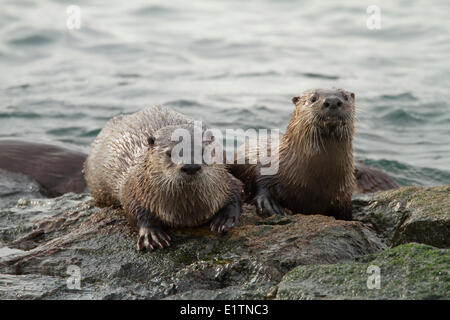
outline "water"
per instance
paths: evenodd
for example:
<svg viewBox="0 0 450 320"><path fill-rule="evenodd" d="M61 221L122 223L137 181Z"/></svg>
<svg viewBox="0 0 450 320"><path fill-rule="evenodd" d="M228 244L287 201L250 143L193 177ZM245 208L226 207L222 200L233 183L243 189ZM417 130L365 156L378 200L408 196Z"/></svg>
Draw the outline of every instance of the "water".
<svg viewBox="0 0 450 320"><path fill-rule="evenodd" d="M432 1L376 1L381 10L381 30L369 30L366 26L367 8L373 1L348 1L344 3L319 1L140 1L52 1L0 0L0 137L15 137L60 143L87 151L91 142L107 120L117 114L132 112L153 104L168 105L183 113L207 121L210 126L221 128L285 128L293 108L291 98L306 89L317 87L341 87L356 93L358 109L355 143L355 157L390 173L400 184L433 185L450 183L450 89L450 1ZM81 7L81 30L70 30L66 28L67 5L75 4Z"/></svg>

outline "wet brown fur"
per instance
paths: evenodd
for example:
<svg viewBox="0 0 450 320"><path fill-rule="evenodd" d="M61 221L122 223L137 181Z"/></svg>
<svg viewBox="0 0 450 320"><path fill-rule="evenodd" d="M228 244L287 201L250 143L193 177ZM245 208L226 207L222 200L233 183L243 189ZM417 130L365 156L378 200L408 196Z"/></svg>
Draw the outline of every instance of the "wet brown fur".
<svg viewBox="0 0 450 320"><path fill-rule="evenodd" d="M347 112L341 124L333 128L328 127L318 110L319 106L310 103L311 96L317 94L318 90L310 90L295 98L294 102L296 106L285 133L280 140L279 151L279 168L278 173L272 176L259 176L259 165L233 165L231 169L234 175L244 182L249 200L254 194L258 183L263 184L283 207L289 209L295 213L312 214L324 214L333 216L340 219L351 219L351 197L356 184L355 180L352 142L354 130L354 101L352 97L346 104ZM258 153L259 150L246 150L246 159ZM340 90L336 92L346 94L350 97L350 93Z"/></svg>
<svg viewBox="0 0 450 320"><path fill-rule="evenodd" d="M192 127L194 121L168 108L155 106L127 116L118 116L108 122L93 143L88 157L85 163L85 176L92 195L99 205L122 205L131 223L136 226L137 211L149 212L166 225L174 227L186 227L199 225L208 221L220 209L236 195L240 197L242 187L242 183L232 176L222 164L202 165L202 171L190 179L184 179L179 170L179 165L171 163L166 155L169 137L166 133L158 134L170 125L174 127L181 126ZM148 137L156 135L156 142L154 147L149 146Z"/></svg>
<svg viewBox="0 0 450 320"><path fill-rule="evenodd" d="M86 154L82 152L70 149L57 145L13 139L0 139L0 169L24 174L33 179L38 183L40 191L43 195L50 197L55 197L70 192L81 193L86 191L86 184L82 172L83 163L86 158Z"/></svg>
<svg viewBox="0 0 450 320"><path fill-rule="evenodd" d="M400 187L400 186L385 173L375 168L364 165L362 162L358 161L355 164L355 173L357 185L354 191L355 194L367 193L392 189Z"/></svg>

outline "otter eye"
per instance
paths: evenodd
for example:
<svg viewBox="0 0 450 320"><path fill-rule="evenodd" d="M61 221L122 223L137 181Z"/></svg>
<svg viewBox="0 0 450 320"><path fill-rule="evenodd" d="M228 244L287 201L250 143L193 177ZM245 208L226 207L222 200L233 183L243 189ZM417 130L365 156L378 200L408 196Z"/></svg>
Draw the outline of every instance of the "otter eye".
<svg viewBox="0 0 450 320"><path fill-rule="evenodd" d="M345 93L344 96L343 94L344 100L348 101L348 97Z"/></svg>
<svg viewBox="0 0 450 320"><path fill-rule="evenodd" d="M171 157L172 152L170 151L172 150L169 150L165 152L166 156Z"/></svg>
<svg viewBox="0 0 450 320"><path fill-rule="evenodd" d="M313 103L317 101L317 97L315 96L313 96L310 100L311 103Z"/></svg>

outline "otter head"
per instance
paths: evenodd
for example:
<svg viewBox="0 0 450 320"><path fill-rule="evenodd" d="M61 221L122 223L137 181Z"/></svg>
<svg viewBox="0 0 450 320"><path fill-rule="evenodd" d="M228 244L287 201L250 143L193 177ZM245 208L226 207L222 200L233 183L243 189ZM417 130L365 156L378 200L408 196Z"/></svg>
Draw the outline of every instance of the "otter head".
<svg viewBox="0 0 450 320"><path fill-rule="evenodd" d="M215 141L213 135L203 135L203 128L188 124L184 125L169 126L159 129L154 136L148 137L148 142L151 153L151 160L153 168L158 168L158 172L162 173L172 180L179 180L190 181L208 174L212 166L206 164L203 160L203 155L205 148Z"/></svg>
<svg viewBox="0 0 450 320"><path fill-rule="evenodd" d="M354 116L355 112L355 97L354 93L339 89L313 89L305 92L299 96L293 98L292 100L296 108L295 115L298 119L297 125L301 126L300 130L305 130L312 133L319 133L322 138L335 138L340 139L352 137Z"/></svg>

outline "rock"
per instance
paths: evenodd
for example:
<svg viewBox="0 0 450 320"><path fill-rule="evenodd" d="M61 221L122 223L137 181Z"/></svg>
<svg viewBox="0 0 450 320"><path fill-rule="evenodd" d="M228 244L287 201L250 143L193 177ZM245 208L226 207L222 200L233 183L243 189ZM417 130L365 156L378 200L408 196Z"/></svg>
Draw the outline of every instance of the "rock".
<svg viewBox="0 0 450 320"><path fill-rule="evenodd" d="M411 242L417 242L427 244L441 248L450 248L450 185L436 187L407 187L356 197L353 202L353 218L370 226L382 237L386 239L387 244L391 246L396 246L400 244Z"/></svg>
<svg viewBox="0 0 450 320"><path fill-rule="evenodd" d="M450 299L450 280L449 271L450 249L439 249L426 245L414 243L408 243L374 255L370 255L360 258L358 262L347 262L330 265L318 265L298 266L285 275L278 287L276 299ZM375 274L369 268L372 265L380 269L380 277L379 290L376 285Z"/></svg>
<svg viewBox="0 0 450 320"><path fill-rule="evenodd" d="M140 299L144 298L193 299L259 299L274 298L276 291L276 286L286 272L299 265L310 264L330 264L345 260L352 260L362 255L377 252L386 248L376 234L360 222L338 221L331 217L321 216L290 215L285 217L277 216L263 219L255 216L251 206L246 207L240 226L225 235L213 234L207 226L189 229L171 230L172 246L167 249L144 253L136 251L136 235L130 228L120 209L97 208L89 196L68 194L55 199L23 200L18 206L0 211L0 224L3 228L0 245L4 253L0 258L0 298L75 299ZM73 278L73 273L68 274L69 268L78 268L81 279L80 289L69 289L66 281Z"/></svg>
<svg viewBox="0 0 450 320"><path fill-rule="evenodd" d="M34 180L21 173L12 172L0 169L0 208L7 208L15 205L19 199L24 198L43 198L39 191L39 187L38 183Z"/></svg>
<svg viewBox="0 0 450 320"><path fill-rule="evenodd" d="M168 230L172 237L171 247L153 252L137 252L136 247L137 235L129 226L121 210L112 208L98 208L87 194L69 194L53 199L20 199L15 205L0 209L0 299L221 299L352 298L447 298L443 293L448 292L448 251L417 244L408 244L385 251L389 246L410 241L419 241L447 247L448 224L449 186L432 188L411 187L355 198L354 203L354 216L360 221L341 221L321 215L294 215L260 218L254 214L254 206L245 206L240 226L225 235L213 234L207 226L188 229ZM365 285L367 267L372 264L381 267L381 290L369 291Z"/></svg>

